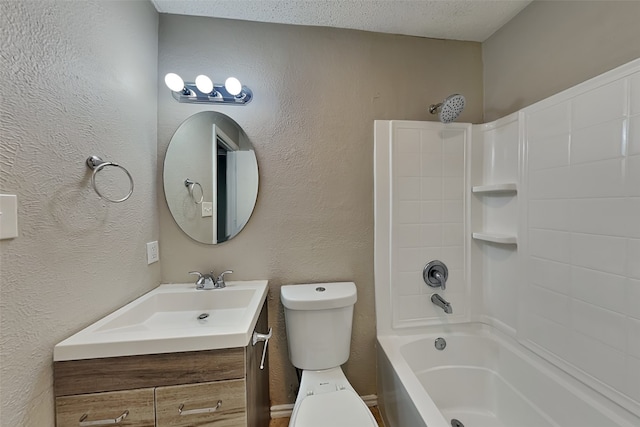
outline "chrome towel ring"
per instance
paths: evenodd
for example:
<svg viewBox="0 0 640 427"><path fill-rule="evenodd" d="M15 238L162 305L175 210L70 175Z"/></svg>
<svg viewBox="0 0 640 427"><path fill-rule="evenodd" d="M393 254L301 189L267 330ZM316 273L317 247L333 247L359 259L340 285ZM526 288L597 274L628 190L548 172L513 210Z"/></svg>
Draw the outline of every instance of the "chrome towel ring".
<svg viewBox="0 0 640 427"><path fill-rule="evenodd" d="M204 194L203 189L200 183L187 178L184 182L185 185L188 189L190 195L193 200L194 200L195 204L200 204L203 202ZM199 200L197 201L193 193L194 188L196 185L200 188L201 196Z"/></svg>
<svg viewBox="0 0 640 427"><path fill-rule="evenodd" d="M86 161L87 166L94 171L92 172L91 183L93 188L100 198L113 203L118 203L122 202L126 200L132 195L134 187L134 182L132 177L128 170L122 166L114 162L103 161L100 157L96 156L90 156ZM127 195L122 198L118 199L111 199L101 194L97 187L95 182L95 178L98 172L99 172L107 166L111 166L119 168L123 170L126 174L130 182L130 189Z"/></svg>

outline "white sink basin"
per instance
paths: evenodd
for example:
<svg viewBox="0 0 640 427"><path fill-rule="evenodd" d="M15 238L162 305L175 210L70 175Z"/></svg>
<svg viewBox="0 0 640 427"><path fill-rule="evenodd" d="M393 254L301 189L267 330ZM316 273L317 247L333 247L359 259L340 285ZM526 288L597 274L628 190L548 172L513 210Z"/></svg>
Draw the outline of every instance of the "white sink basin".
<svg viewBox="0 0 640 427"><path fill-rule="evenodd" d="M56 345L54 349L54 360L58 361L146 354L206 350L247 346L267 294L267 280L257 281L229 281L225 289L196 290L194 284L180 284L162 285Z"/></svg>

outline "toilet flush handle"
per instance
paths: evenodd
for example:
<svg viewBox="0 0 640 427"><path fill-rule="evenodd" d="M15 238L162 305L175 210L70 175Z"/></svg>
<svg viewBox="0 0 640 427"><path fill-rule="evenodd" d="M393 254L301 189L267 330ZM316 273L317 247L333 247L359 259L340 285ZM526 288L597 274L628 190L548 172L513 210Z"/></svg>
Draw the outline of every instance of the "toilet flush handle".
<svg viewBox="0 0 640 427"><path fill-rule="evenodd" d="M272 336L272 328L269 328L269 332L266 334L259 333L254 331L253 335L252 344L254 346L259 342L263 341L265 343L263 349L260 366L260 369L263 370L264 368L264 362L266 354L268 344L269 340Z"/></svg>

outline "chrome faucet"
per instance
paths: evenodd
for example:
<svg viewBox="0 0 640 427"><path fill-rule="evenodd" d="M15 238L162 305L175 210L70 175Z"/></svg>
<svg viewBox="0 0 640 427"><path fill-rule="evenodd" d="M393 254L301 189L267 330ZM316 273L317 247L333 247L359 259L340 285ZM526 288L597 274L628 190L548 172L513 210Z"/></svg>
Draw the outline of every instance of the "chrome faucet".
<svg viewBox="0 0 640 427"><path fill-rule="evenodd" d="M196 282L196 289L201 290L208 290L216 288L215 284L215 280L213 271L210 272L210 274L202 274L197 271L192 271L188 273L192 275L197 275L199 276Z"/></svg>
<svg viewBox="0 0 640 427"><path fill-rule="evenodd" d="M189 272L189 274L197 275L199 276L196 282L196 289L200 290L221 289L226 287L224 276L234 272L231 270L226 270L216 277L215 276L213 270L208 274L201 274L200 272L196 271Z"/></svg>
<svg viewBox="0 0 640 427"><path fill-rule="evenodd" d="M445 313L450 314L454 313L453 312L452 308L450 303L448 302L438 294L434 293L433 295L432 293L431 299L432 303L443 309Z"/></svg>

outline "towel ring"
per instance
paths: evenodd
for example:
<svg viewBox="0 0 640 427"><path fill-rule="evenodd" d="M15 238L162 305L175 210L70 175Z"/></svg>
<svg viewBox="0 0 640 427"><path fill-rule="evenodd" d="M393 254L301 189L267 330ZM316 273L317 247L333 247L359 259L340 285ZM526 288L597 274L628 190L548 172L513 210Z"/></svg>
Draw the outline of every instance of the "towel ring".
<svg viewBox="0 0 640 427"><path fill-rule="evenodd" d="M187 178L184 182L185 186L187 187L190 194L192 198L195 202L195 204L200 204L203 202L204 194L203 189L200 183ZM195 196L194 198L193 190L196 185L200 188L201 194L200 200L196 202Z"/></svg>
<svg viewBox="0 0 640 427"><path fill-rule="evenodd" d="M93 189L97 193L99 197L107 201L114 203L118 203L122 202L126 200L132 195L134 187L134 181L131 175L127 169L120 165L114 162L109 162L103 161L100 157L96 156L90 156L86 162L88 167L93 170L91 181ZM111 199L101 194L96 185L95 180L96 174L107 166L113 166L121 169L125 172L129 179L130 183L130 189L127 195L122 198L118 199Z"/></svg>

